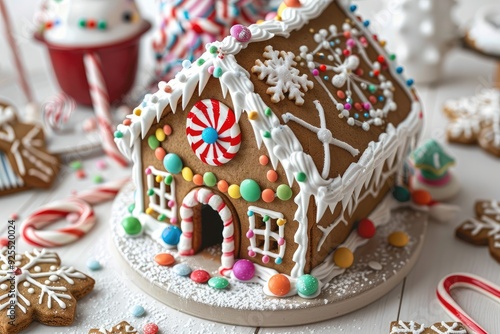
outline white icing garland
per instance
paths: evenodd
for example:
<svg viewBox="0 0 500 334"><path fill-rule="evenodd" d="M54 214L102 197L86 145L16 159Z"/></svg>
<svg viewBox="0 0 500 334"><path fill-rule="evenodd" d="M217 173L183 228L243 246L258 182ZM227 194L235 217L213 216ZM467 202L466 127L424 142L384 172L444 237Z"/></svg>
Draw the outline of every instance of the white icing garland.
<svg viewBox="0 0 500 334"><path fill-rule="evenodd" d="M293 258L295 265L290 276L297 277L304 273L308 243L308 225L307 212L310 197L313 196L317 207L316 221L320 220L328 207L332 212L339 202L351 212L359 201L358 196L364 185L368 185L373 175L375 188L380 185L384 162L390 157L400 166L402 158L415 139L421 123L418 119L420 108L418 101L414 101L408 117L395 129L391 124L387 125L388 132L381 135L378 142L371 142L365 150L357 163L352 163L344 174L333 179L326 180L319 172L310 155L304 153L300 142L288 126L280 124L279 118L273 113L266 113L267 107L258 94L255 93L247 71L237 64L234 56L249 43L241 43L230 36L221 41L207 46L207 52L200 58L205 61L194 64L180 72L168 85L163 82L159 83L159 91L153 95L147 95L141 107L141 116L128 115L132 122L130 126L118 125L118 131L123 135L115 140L121 152L126 156L131 157L134 163L133 178L138 190L142 189L141 140L145 136L155 119L159 120L168 105L175 114L179 100L182 96L181 107L185 110L198 85L198 94L203 91L210 77L208 69L212 67L221 70L220 82L223 95L230 94L237 122L243 112L255 111L259 117L251 122L259 149L264 142L274 169L280 162L286 172L289 185L294 184L297 173L306 173L307 179L303 182L299 182L300 190L294 200L298 207L294 218L299 224L294 240L298 246ZM267 40L275 36L288 36L290 31L298 29L321 14L332 1L322 1L304 0L299 8L287 8L282 15L283 21L267 21L260 25L253 25L249 27L252 34L251 42ZM144 211L142 191L137 191L134 215L138 216ZM359 30L364 30L367 39L377 50L381 54L385 54L365 28L359 26ZM354 16L346 10L347 14L353 22L357 22ZM322 242L333 228L324 231ZM210 52L211 46L218 49L217 55ZM406 95L413 97L412 92L405 88Z"/></svg>

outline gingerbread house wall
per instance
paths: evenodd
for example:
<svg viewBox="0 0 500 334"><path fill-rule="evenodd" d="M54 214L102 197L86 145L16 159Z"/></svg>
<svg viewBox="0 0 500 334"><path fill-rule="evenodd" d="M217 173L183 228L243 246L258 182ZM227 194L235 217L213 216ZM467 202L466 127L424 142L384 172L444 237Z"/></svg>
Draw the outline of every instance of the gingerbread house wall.
<svg viewBox="0 0 500 334"><path fill-rule="evenodd" d="M141 144L142 158L142 169L152 166L159 170L166 170L162 162L155 158L154 151L149 147L147 139L155 134L156 129L161 128L167 124L171 126L174 132L160 145L169 153L174 153L180 156L185 167L190 167L194 174L202 175L206 172L213 172L218 180L225 180L230 184L239 184L246 179L256 180L262 190L269 188L275 191L280 184L288 184L282 165L277 166L278 181L270 182L266 176L268 171L273 169L270 161L266 166L259 164L259 156L268 154L265 147L257 148L254 132L246 113L243 113L239 121L241 133L241 145L239 151L233 159L224 165L216 167L203 163L191 149L186 136L186 118L188 113L198 101L205 99L215 99L233 109L233 104L229 95L223 98L219 82L216 78L211 78L201 96L193 96L185 110L179 108L174 115L168 107L166 108L160 121L153 123ZM237 214L235 221L239 222L239 235L234 235L238 240L234 243L240 245L235 257L249 259L258 264L289 274L295 263L292 258L297 248L294 238L297 230L298 221L294 221L294 216L297 206L293 200L300 188L295 182L292 187L293 196L290 200L284 201L276 198L270 203L263 202L262 198L255 202L247 202L243 198L233 199L226 193L221 193L216 186L208 188L217 193L221 194L226 202ZM285 254L281 265L275 264L273 256L267 264L262 262L262 255L258 254L253 258L248 255L249 240L246 236L249 226L249 219L247 214L249 206L253 206L277 212L282 213L287 222L284 227L285 241ZM185 181L181 174L173 175L175 181L177 206L180 207L183 199L190 191L198 187L192 182ZM142 175L143 193L148 192L146 177L143 171ZM149 199L145 194L143 207L148 209ZM272 221L273 226L277 221ZM306 267L310 267L309 262Z"/></svg>

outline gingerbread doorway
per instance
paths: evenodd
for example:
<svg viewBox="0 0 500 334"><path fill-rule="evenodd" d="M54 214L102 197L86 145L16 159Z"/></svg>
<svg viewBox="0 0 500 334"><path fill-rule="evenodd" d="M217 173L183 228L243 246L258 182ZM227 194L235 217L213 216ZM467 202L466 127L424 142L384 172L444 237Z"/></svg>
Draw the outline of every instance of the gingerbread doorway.
<svg viewBox="0 0 500 334"><path fill-rule="evenodd" d="M180 211L182 233L178 247L179 255L194 255L205 247L211 246L216 243L220 243L222 252L221 257L221 266L218 271L222 274L227 273L233 266L236 253L237 254L239 243L239 228L236 216L225 196L208 188L201 187L192 190L183 199Z"/></svg>

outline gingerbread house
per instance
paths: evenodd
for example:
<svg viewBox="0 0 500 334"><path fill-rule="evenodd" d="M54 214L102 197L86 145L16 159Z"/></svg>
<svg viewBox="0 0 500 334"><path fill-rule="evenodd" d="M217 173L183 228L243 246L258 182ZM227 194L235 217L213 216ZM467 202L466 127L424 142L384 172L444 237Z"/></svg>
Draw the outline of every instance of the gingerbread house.
<svg viewBox="0 0 500 334"><path fill-rule="evenodd" d="M58 158L48 153L45 147L45 137L41 126L18 121L14 108L8 105L0 103L0 195L12 193L34 187L41 188L47 188L51 186L60 168Z"/></svg>
<svg viewBox="0 0 500 334"><path fill-rule="evenodd" d="M236 259L250 259L259 268L298 277L319 265L350 233L358 220L367 217L391 188L409 151L414 145L421 126L421 110L410 80L404 80L393 56L386 53L381 42L368 29L369 22L357 16L355 6L343 1L299 0L291 7L281 6L275 19L246 27L236 25L223 41L208 44L205 52L196 62L183 64L184 68L169 82L160 82L156 93L149 95L118 128L115 140L122 153L133 161L133 180L136 186L134 216L139 217L147 234L176 225L183 231L176 248L181 255L191 255L216 242L222 244L221 273L228 274Z"/></svg>

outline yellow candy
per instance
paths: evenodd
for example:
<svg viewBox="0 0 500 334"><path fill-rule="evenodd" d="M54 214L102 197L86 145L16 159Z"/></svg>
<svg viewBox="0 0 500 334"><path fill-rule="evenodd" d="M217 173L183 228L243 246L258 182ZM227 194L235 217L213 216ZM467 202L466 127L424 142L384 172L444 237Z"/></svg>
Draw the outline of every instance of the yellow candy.
<svg viewBox="0 0 500 334"><path fill-rule="evenodd" d="M138 109L138 108L134 110L134 114L137 116L141 116L142 111L140 110L142 109Z"/></svg>
<svg viewBox="0 0 500 334"><path fill-rule="evenodd" d="M391 233L388 237L388 241L390 245L401 248L407 245L409 241L409 237L408 234L402 231L398 231Z"/></svg>
<svg viewBox="0 0 500 334"><path fill-rule="evenodd" d="M161 183L163 181L163 177L159 175L157 175L156 178L155 177L157 183Z"/></svg>
<svg viewBox="0 0 500 334"><path fill-rule="evenodd" d="M287 223L286 219L279 218L277 221L277 225L280 226L282 226L286 224Z"/></svg>
<svg viewBox="0 0 500 334"><path fill-rule="evenodd" d="M159 128L157 130L156 128L155 135L157 140L161 142L163 142L166 138L166 136L163 130L164 129Z"/></svg>
<svg viewBox="0 0 500 334"><path fill-rule="evenodd" d="M258 117L258 113L256 111L252 111L248 114L248 118L251 120L256 120Z"/></svg>
<svg viewBox="0 0 500 334"><path fill-rule="evenodd" d="M229 186L228 191L229 196L234 199L237 199L241 197L240 191L240 187L238 185L232 184L234 185Z"/></svg>
<svg viewBox="0 0 500 334"><path fill-rule="evenodd" d="M193 173L191 169L192 168L186 167L185 166L182 170L182 176L186 181L191 182L193 179Z"/></svg>
<svg viewBox="0 0 500 334"><path fill-rule="evenodd" d="M354 256L351 250L345 247L339 247L335 252L333 256L334 262L338 267L343 268L347 268L351 267L354 261Z"/></svg>
<svg viewBox="0 0 500 334"><path fill-rule="evenodd" d="M154 209L150 207L145 210L146 214L150 215L154 213Z"/></svg>
<svg viewBox="0 0 500 334"><path fill-rule="evenodd" d="M287 8L288 8L286 4L283 1L283 4L282 2L278 8L277 13L277 17L281 18L282 16L283 11Z"/></svg>

